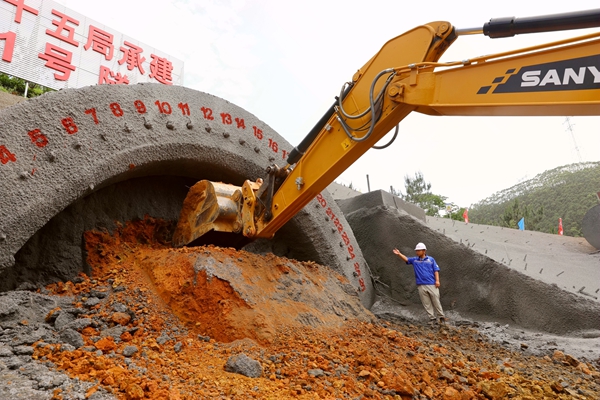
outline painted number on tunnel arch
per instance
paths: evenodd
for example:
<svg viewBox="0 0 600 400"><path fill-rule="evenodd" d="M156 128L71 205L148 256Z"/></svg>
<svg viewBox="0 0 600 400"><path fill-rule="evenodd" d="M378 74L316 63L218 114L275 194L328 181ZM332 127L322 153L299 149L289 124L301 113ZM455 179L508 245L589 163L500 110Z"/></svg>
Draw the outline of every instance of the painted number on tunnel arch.
<svg viewBox="0 0 600 400"><path fill-rule="evenodd" d="M319 193L316 197L317 202L321 205L322 208L326 210L326 214L335 227L338 232L341 233L343 243L346 247L348 253L347 260L350 261L354 260L356 257L354 248L348 235L339 219L328 205L326 199ZM360 290L364 292L366 289L364 278L363 278L359 262L354 262L353 266L360 286Z"/></svg>
<svg viewBox="0 0 600 400"><path fill-rule="evenodd" d="M109 111L108 117L121 118L128 113L128 105L117 102L110 102L104 110L96 107L86 108L82 115L73 114L60 119L60 123L64 132L69 135L74 135L78 133L80 128L77 122L80 118L91 118L95 125L102 125L102 118L107 118L105 111ZM211 107L202 106L197 109L200 113L199 117L205 120L216 121L215 115L219 116L222 125L235 127L239 130L246 130L245 119L223 112L215 113ZM153 102L160 114L171 115L178 109L183 117L192 117L193 110L188 103L179 102L175 108L169 102L158 99ZM289 154L288 150L283 149L275 139L266 137L262 129L256 126L252 126L252 136L260 141L264 141L267 149L271 152L280 155L285 160ZM49 136L43 132L41 127L35 127L27 133L31 144L39 148L44 147L51 143ZM19 157L17 153L10 150L8 144L0 144L0 160L1 164L16 163ZM133 102L134 113L141 114L146 114L148 110L146 103L139 98Z"/></svg>

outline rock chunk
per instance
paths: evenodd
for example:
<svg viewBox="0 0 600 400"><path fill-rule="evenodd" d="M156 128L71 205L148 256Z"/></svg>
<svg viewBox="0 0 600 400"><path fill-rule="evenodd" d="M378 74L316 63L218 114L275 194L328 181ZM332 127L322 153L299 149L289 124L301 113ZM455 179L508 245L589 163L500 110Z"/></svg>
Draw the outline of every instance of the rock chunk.
<svg viewBox="0 0 600 400"><path fill-rule="evenodd" d="M131 346L126 346L123 350L123 355L126 357L130 357L136 353L138 352L138 350L137 346L133 346L133 345Z"/></svg>
<svg viewBox="0 0 600 400"><path fill-rule="evenodd" d="M18 306L10 297L6 296L2 296L1 298L0 296L0 318L6 317L9 316L17 311L18 307Z"/></svg>
<svg viewBox="0 0 600 400"><path fill-rule="evenodd" d="M9 357L14 355L14 354L10 347L2 344L0 344L0 357Z"/></svg>
<svg viewBox="0 0 600 400"><path fill-rule="evenodd" d="M100 299L97 297L90 297L84 302L84 306L90 308L95 306L99 304L100 303Z"/></svg>
<svg viewBox="0 0 600 400"><path fill-rule="evenodd" d="M325 375L323 370L321 369L311 369L307 372L309 376L316 377L320 377Z"/></svg>
<svg viewBox="0 0 600 400"><path fill-rule="evenodd" d="M127 325L131 319L130 315L124 312L116 312L112 314L111 318L112 322L113 322L120 325Z"/></svg>
<svg viewBox="0 0 600 400"><path fill-rule="evenodd" d="M230 357L227 361L225 365L225 371L240 374L248 377L255 378L261 377L263 373L263 368L259 362L249 357L246 354L243 353Z"/></svg>
<svg viewBox="0 0 600 400"><path fill-rule="evenodd" d="M13 349L14 353L18 355L33 355L34 351L34 348L31 346L26 346L23 345L19 346L15 346Z"/></svg>
<svg viewBox="0 0 600 400"><path fill-rule="evenodd" d="M99 350L103 351L105 353L115 350L117 346L116 345L113 338L111 337L106 337L101 339L95 343L95 347Z"/></svg>
<svg viewBox="0 0 600 400"><path fill-rule="evenodd" d="M73 329L67 328L60 333L60 338L63 342L71 345L77 348L83 347L85 343L81 334Z"/></svg>
<svg viewBox="0 0 600 400"><path fill-rule="evenodd" d="M54 326L57 331L61 331L66 328L67 328L69 324L73 322L75 318L71 313L62 311L58 316L54 322Z"/></svg>

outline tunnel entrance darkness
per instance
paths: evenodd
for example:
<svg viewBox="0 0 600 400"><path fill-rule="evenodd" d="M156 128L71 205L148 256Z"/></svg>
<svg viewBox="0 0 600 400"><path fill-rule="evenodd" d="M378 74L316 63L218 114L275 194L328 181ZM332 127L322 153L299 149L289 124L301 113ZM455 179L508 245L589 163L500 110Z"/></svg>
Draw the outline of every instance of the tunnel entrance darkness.
<svg viewBox="0 0 600 400"><path fill-rule="evenodd" d="M28 240L15 256L15 266L4 271L0 276L0 290L5 291L24 286L37 285L72 279L80 272L88 273L85 260L83 234L85 230L97 229L112 232L116 226L130 220L143 219L146 215L172 222L174 226L182 202L190 185L194 183L193 179L174 176L148 176L115 183L94 192L74 202L54 217Z"/></svg>
<svg viewBox="0 0 600 400"><path fill-rule="evenodd" d="M195 183L196 179L178 176L144 176L110 184L74 202L54 217L28 240L15 256L16 261L15 266L0 272L0 292L17 289L30 289L59 281L73 280L80 272L90 273L86 260L85 246L83 235L85 231L94 229L112 232L120 224L124 224L128 221L142 219L148 216L170 222L167 241L170 239L178 220L183 201L190 187ZM299 227L296 221L292 220L278 232L272 240L261 239L256 242L252 242L242 235L212 231L187 246L187 247L208 245L241 249L261 254L268 252L302 261L326 262L306 232Z"/></svg>

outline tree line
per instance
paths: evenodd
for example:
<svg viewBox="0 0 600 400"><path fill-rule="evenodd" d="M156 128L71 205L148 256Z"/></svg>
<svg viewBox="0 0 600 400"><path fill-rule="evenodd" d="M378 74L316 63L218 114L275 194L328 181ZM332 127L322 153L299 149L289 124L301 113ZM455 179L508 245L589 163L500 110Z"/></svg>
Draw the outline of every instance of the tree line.
<svg viewBox="0 0 600 400"><path fill-rule="evenodd" d="M456 220L461 220L466 207L461 207L453 203L448 203L446 196L435 194L431 192L431 183L426 182L422 172L418 171L414 177L405 174L404 181L405 193L390 186L390 193L401 198L410 203L417 205L423 209L426 215L431 216L450 218Z"/></svg>
<svg viewBox="0 0 600 400"><path fill-rule="evenodd" d="M26 80L19 78L0 72L0 91L20 96L24 96L27 87L27 98L31 98L36 97L42 94L54 90L41 85L30 82L28 83Z"/></svg>
<svg viewBox="0 0 600 400"><path fill-rule="evenodd" d="M600 192L600 162L587 162L567 165L547 171L530 180L511 187L473 205L469 210L469 216L470 222L482 224L517 228L518 221L523 217L525 222L525 229L554 234L558 233L559 217L562 221L564 235L571 236L582 236L581 226L583 218L588 210L599 203L596 192Z"/></svg>
<svg viewBox="0 0 600 400"><path fill-rule="evenodd" d="M525 224L525 229L554 234L558 233L559 219L562 218L563 234L569 236L582 236L581 225L586 212L599 202L596 192L600 192L600 162L588 162L567 165L544 172L529 180L499 192L471 206L468 210L469 222L474 223L518 229L518 223L523 217ZM421 172L416 172L414 177L406 175L404 179L404 193L390 185L390 193L422 208L428 216L444 217L462 221L465 208L448 202L446 196L436 194L431 192L431 183L427 182Z"/></svg>

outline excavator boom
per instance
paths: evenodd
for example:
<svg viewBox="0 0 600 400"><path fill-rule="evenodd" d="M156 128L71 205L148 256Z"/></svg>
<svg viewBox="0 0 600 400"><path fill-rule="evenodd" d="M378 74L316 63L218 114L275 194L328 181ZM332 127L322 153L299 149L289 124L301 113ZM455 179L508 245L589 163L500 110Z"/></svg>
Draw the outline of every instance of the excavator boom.
<svg viewBox="0 0 600 400"><path fill-rule="evenodd" d="M482 33L493 38L518 34L593 27L600 27L600 9L564 14L520 19L512 18L492 19L480 29L455 29L449 22L439 21L420 26L390 40L344 85L337 100L306 137L290 154L285 167L269 166L265 180L246 181L241 188L202 180L192 188L184 204L173 242L177 247L188 244L209 230L241 233L248 238L269 238L321 191L368 150L373 147L404 118L413 111L431 115L475 115L479 116L520 115L600 115L600 32L512 51L467 59L459 62L439 63L440 57L460 35Z"/></svg>

